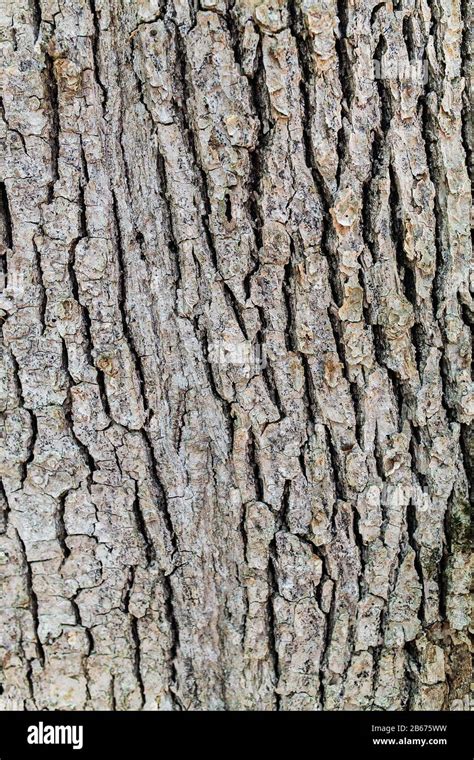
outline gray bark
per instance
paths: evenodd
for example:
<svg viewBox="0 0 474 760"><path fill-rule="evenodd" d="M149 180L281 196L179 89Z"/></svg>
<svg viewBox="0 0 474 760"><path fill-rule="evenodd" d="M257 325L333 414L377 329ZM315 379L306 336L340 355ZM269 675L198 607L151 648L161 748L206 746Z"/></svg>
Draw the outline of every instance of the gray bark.
<svg viewBox="0 0 474 760"><path fill-rule="evenodd" d="M24 709L467 710L469 687L469 470L472 464L469 264L470 242L469 0L287 0L1 0L0 221L3 332L1 390L1 610L2 706Z"/></svg>

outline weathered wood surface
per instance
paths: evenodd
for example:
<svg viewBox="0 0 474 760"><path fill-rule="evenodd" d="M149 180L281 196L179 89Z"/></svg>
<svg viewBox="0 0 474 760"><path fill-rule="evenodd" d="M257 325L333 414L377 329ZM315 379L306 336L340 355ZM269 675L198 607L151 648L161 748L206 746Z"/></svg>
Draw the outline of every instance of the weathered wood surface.
<svg viewBox="0 0 474 760"><path fill-rule="evenodd" d="M3 278L1 564L3 582L0 643L3 668L2 706L57 709L467 709L470 672L467 633L469 605L468 472L472 461L469 280L470 242L469 1L451 0L199 0L1 0L0 233Z"/></svg>

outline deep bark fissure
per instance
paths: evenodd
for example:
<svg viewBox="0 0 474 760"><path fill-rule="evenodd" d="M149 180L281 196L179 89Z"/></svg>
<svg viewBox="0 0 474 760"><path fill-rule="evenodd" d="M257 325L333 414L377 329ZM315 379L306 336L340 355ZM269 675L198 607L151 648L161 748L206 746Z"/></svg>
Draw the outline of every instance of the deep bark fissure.
<svg viewBox="0 0 474 760"><path fill-rule="evenodd" d="M96 81L101 93L101 106L103 117L106 114L108 102L108 96L107 89L102 79L101 69L100 46L100 20L99 18L100 10L97 10L96 4L96 0L89 0L89 4L93 28L93 33L91 38L94 72Z"/></svg>
<svg viewBox="0 0 474 760"><path fill-rule="evenodd" d="M39 302L38 306L39 310L39 320L42 326L43 333L46 326L47 293L43 280L43 272L41 258L41 254L33 237L32 245L34 253L36 270L39 282Z"/></svg>
<svg viewBox="0 0 474 760"><path fill-rule="evenodd" d="M133 615L130 616L130 626L132 638L134 646L134 669L135 675L139 688L141 700L141 706L143 707L146 701L145 690L141 668L141 644L138 627L138 619Z"/></svg>
<svg viewBox="0 0 474 760"><path fill-rule="evenodd" d="M349 8L346 0L337 0L337 13L339 28L339 33L336 37L335 43L335 47L338 59L339 77L342 95L341 109L342 115L342 122L337 134L337 145L338 163L336 173L336 182L339 187L341 177L342 169L348 153L348 146L346 134L346 126L344 122L344 117L350 113L353 97L353 88L351 85L351 79L352 75L350 59L348 51L349 44L349 40L347 35L349 22Z"/></svg>
<svg viewBox="0 0 474 760"><path fill-rule="evenodd" d="M133 505L132 507L138 532L142 539L144 547L144 551L147 563L148 566L156 559L156 551L145 520L141 506L139 494L139 488L137 482L134 480L134 494Z"/></svg>
<svg viewBox="0 0 474 760"><path fill-rule="evenodd" d="M41 28L42 16L41 0L32 0L32 7L33 27L35 44L39 36Z"/></svg>
<svg viewBox="0 0 474 760"><path fill-rule="evenodd" d="M463 96L463 107L461 112L462 124L462 141L466 156L466 163L468 170L471 183L473 182L473 151L472 146L473 138L472 134L473 130L472 101L472 42L473 30L472 5L471 0L461 0L461 17L463 20L463 29L461 49L461 66L462 74L465 79L465 86Z"/></svg>
<svg viewBox="0 0 474 760"><path fill-rule="evenodd" d="M176 616L174 611L173 598L173 591L171 578L165 574L163 576L163 587L165 594L165 601L166 613L170 629L170 634L169 659L171 674L170 691L173 696L173 699L179 710L183 708L181 701L177 693L178 684L177 659L179 648L179 629Z"/></svg>
<svg viewBox="0 0 474 760"><path fill-rule="evenodd" d="M32 566L28 560L26 548L20 534L16 531L17 540L20 546L25 568L25 582L28 595L30 610L32 618L35 635L35 641L37 654L37 658L41 666L44 667L45 661L45 653L42 642L39 636L39 611L38 598L34 587Z"/></svg>
<svg viewBox="0 0 474 760"><path fill-rule="evenodd" d="M280 710L281 701L278 689L280 674L280 665L277 640L275 632L275 618L274 601L275 597L278 592L278 583L275 568L275 556L276 550L275 539L273 539L269 547L268 579L269 593L267 603L267 616L268 638L269 653L273 668L275 711Z"/></svg>
<svg viewBox="0 0 474 760"><path fill-rule="evenodd" d="M48 187L48 203L52 203L54 196L54 186L59 178L60 126L59 103L59 96L58 85L54 68L54 60L49 54L45 54L45 86L48 97L50 109L50 135L51 159L51 178Z"/></svg>
<svg viewBox="0 0 474 760"><path fill-rule="evenodd" d="M248 431L248 441L247 450L250 468L250 470L253 474L255 490L255 497L257 501L264 502L264 484L260 469L256 445L255 435L251 427Z"/></svg>
<svg viewBox="0 0 474 760"><path fill-rule="evenodd" d="M58 508L56 512L56 519L57 539L63 555L63 562L70 556L71 552L67 544L67 532L65 522L65 506L66 500L69 494L69 490L59 497L58 502Z"/></svg>
<svg viewBox="0 0 474 760"><path fill-rule="evenodd" d="M5 247L11 249L13 245L13 227L7 191L5 183L2 181L0 184L0 217L2 236Z"/></svg>
<svg viewBox="0 0 474 760"><path fill-rule="evenodd" d="M422 622L424 621L425 597L425 592L424 575L419 552L419 545L415 536L417 528L416 510L411 500L406 509L406 520L408 536L408 541L415 554L414 564L418 577L422 593L420 607L418 613L419 617Z"/></svg>

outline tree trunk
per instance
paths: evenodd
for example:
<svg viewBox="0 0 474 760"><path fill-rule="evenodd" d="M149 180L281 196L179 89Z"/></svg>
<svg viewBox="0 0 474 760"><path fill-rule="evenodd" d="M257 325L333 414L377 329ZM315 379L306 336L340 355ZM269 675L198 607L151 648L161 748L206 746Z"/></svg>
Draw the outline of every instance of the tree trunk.
<svg viewBox="0 0 474 760"><path fill-rule="evenodd" d="M472 463L469 262L469 0L398 0L130 0L2 0L2 69L0 230L3 292L1 507L3 707L22 709L213 710L466 709L470 674L468 654L469 469Z"/></svg>

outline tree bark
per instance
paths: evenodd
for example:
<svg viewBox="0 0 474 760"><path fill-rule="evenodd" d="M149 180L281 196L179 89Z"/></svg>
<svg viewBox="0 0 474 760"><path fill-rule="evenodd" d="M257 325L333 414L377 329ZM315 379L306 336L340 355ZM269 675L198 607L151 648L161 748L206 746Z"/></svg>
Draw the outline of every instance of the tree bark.
<svg viewBox="0 0 474 760"><path fill-rule="evenodd" d="M469 690L469 473L472 466L469 264L470 260L469 0L199 0L2 0L2 61L0 222L3 332L1 396L3 419L0 557L3 583L0 644L3 664L1 706L24 709L211 710L466 710Z"/></svg>

